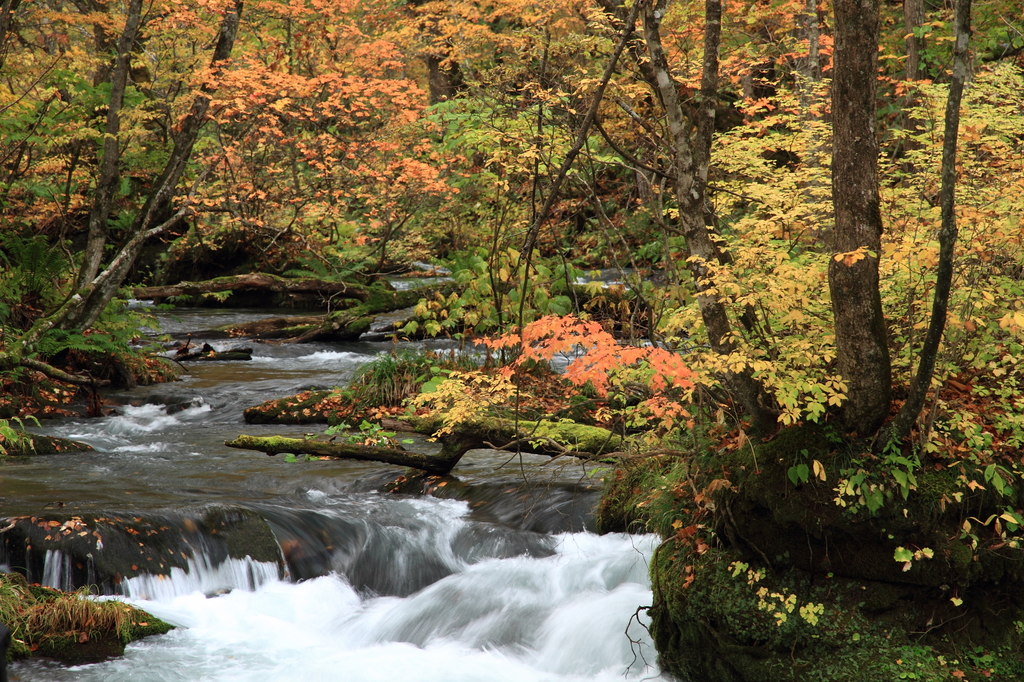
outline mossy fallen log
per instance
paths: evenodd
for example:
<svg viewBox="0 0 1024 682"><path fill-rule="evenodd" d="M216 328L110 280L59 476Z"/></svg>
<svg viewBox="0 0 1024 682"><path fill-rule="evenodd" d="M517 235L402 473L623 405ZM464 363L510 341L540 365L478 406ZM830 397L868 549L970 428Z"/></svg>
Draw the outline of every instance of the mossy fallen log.
<svg viewBox="0 0 1024 682"><path fill-rule="evenodd" d="M377 315L391 312L416 305L421 299L439 294L446 295L455 289L455 283L447 282L441 285L401 291L393 291L380 288L372 288L368 289L366 298L354 306L329 313L323 320L318 328L312 329L289 341L296 343L355 340L370 329Z"/></svg>
<svg viewBox="0 0 1024 682"><path fill-rule="evenodd" d="M313 316L299 316L267 318L243 324L227 325L214 329L198 332L193 335L203 338L212 339L237 338L241 337L256 338L268 340L294 338L313 330L318 329L325 319L323 314Z"/></svg>
<svg viewBox="0 0 1024 682"><path fill-rule="evenodd" d="M242 324L226 325L215 329L192 332L192 336L209 339L232 338L256 338L281 341L289 343L330 342L354 340L366 332L370 331L377 316L415 306L422 298L438 295L447 295L454 291L455 283L448 282L438 285L396 292L382 286L362 287L357 294L331 301L337 309L325 315L268 318ZM375 329L379 337L398 330Z"/></svg>
<svg viewBox="0 0 1024 682"><path fill-rule="evenodd" d="M412 452L396 448L377 447L355 444L326 442L308 439L299 439L276 436L268 437L260 437L241 435L235 439L224 442L226 446L241 449L259 451L271 456L284 453L303 455L325 456L362 461L372 461L419 469L433 473L441 474L449 473L463 453L454 458L449 455L430 455Z"/></svg>
<svg viewBox="0 0 1024 682"><path fill-rule="evenodd" d="M364 461L373 461L420 469L431 473L446 474L453 469L465 453L472 449L483 448L503 449L556 456L570 456L585 459L596 459L617 451L622 445L622 438L605 429L568 422L529 422L489 418L461 424L451 432L439 438L442 445L440 454L428 455L398 449L282 437L258 437L242 435L224 444L230 447L257 451L272 455L286 453L325 456ZM428 417L414 417L403 420L384 420L385 427L433 435L441 427L441 420Z"/></svg>
<svg viewBox="0 0 1024 682"><path fill-rule="evenodd" d="M313 278L287 278L264 273L251 273L242 275L226 276L199 282L183 282L173 285L135 288L131 294L138 299L163 299L171 297L200 297L230 292L228 300L220 296L213 297L219 304L238 305L260 304L283 305L300 305L319 304L327 300L353 299L363 301L371 297L373 288L349 282L325 280Z"/></svg>
<svg viewBox="0 0 1024 682"><path fill-rule="evenodd" d="M222 351L218 351L207 344L203 344L205 345L194 352L186 352L180 355L175 355L174 359L179 362L198 361L252 361L253 348L232 348Z"/></svg>

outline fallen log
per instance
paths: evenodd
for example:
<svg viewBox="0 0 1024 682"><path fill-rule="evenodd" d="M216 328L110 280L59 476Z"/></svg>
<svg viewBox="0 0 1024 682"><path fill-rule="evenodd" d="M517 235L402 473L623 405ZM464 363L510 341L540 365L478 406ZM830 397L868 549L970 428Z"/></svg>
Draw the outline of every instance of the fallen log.
<svg viewBox="0 0 1024 682"><path fill-rule="evenodd" d="M320 327L325 319L326 315L300 316L267 318L237 325L227 325L214 329L192 332L191 335L206 339L257 338L265 340L285 339L294 338Z"/></svg>
<svg viewBox="0 0 1024 682"><path fill-rule="evenodd" d="M434 474L448 474L470 449L486 448L535 453L556 457L567 456L583 459L597 459L622 448L622 438L606 429L568 422L518 422L496 418L486 418L458 425L453 432L439 438L442 448L438 454L428 455L397 449L281 437L258 437L243 435L224 444L230 447L257 451L272 455L283 453L302 454L378 462L420 469ZM384 425L388 428L433 435L441 425L440 419L428 417L414 417L402 420L385 420Z"/></svg>
<svg viewBox="0 0 1024 682"><path fill-rule="evenodd" d="M179 362L194 361L252 361L253 348L233 348L222 351L217 351L212 347L205 343L203 347L194 352L175 355L174 359Z"/></svg>
<svg viewBox="0 0 1024 682"><path fill-rule="evenodd" d="M235 439L224 442L226 446L241 449L259 451L271 456L284 453L303 455L325 456L362 461L372 461L420 469L431 473L442 474L448 473L461 457L462 453L453 459L449 456L416 453L396 448L387 448L345 443L336 443L306 439L299 439L276 436L262 437L240 435Z"/></svg>
<svg viewBox="0 0 1024 682"><path fill-rule="evenodd" d="M371 289L370 294L363 302L346 309L338 310L328 314L318 328L312 329L289 341L295 343L355 340L370 329L377 315L391 312L416 305L421 299L437 295L447 295L455 290L456 285L450 281L440 285L401 291L391 291L380 288Z"/></svg>
<svg viewBox="0 0 1024 682"><path fill-rule="evenodd" d="M183 282L173 285L134 288L132 292L133 297L139 299L160 299L172 297L198 297L225 292L231 292L232 305L247 305L251 303L278 305L316 304L322 305L331 300L350 299L365 301L371 297L374 288L352 283L308 278L288 278L262 273L251 273L240 275L226 276L199 282ZM266 294L274 294L276 299L268 302Z"/></svg>
<svg viewBox="0 0 1024 682"><path fill-rule="evenodd" d="M268 318L238 325L226 325L215 329L193 332L191 336L210 339L237 338L256 338L281 341L287 343L331 342L355 340L371 329L378 315L389 313L416 305L423 298L438 295L449 295L456 287L451 281L439 285L403 291L394 291L378 287L366 287L360 297L345 301L350 305L325 315ZM373 329L382 339L387 330Z"/></svg>

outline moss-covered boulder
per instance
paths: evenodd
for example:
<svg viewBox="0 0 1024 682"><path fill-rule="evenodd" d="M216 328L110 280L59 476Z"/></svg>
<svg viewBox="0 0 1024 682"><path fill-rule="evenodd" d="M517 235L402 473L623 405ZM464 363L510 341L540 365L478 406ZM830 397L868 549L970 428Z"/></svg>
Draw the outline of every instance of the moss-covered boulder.
<svg viewBox="0 0 1024 682"><path fill-rule="evenodd" d="M318 391L303 391L295 395L277 399L272 399L246 409L243 414L246 423L255 424L334 424L355 417L357 405L350 394L339 390L322 390Z"/></svg>
<svg viewBox="0 0 1024 682"><path fill-rule="evenodd" d="M12 644L8 652L8 660L38 656L53 658L69 663L91 662L122 655L126 645L143 637L169 632L172 626L134 607L119 601L98 601L90 598L87 592L68 593L36 585L30 586L20 573L0 574L0 618L11 630Z"/></svg>
<svg viewBox="0 0 1024 682"><path fill-rule="evenodd" d="M960 465L914 470L916 485L905 499L892 479L870 479L851 496L846 475L872 460L866 449L844 445L816 426L786 430L767 443L703 457L658 457L630 462L606 478L606 490L597 514L601 530L648 530L667 538L651 565L654 598L652 631L665 670L675 675L704 682L758 682L779 679L868 682L897 679L948 680L960 672L968 679L1024 680L1024 551L1002 536L994 521L1016 499L962 484ZM870 506L865 496L880 495Z"/></svg>

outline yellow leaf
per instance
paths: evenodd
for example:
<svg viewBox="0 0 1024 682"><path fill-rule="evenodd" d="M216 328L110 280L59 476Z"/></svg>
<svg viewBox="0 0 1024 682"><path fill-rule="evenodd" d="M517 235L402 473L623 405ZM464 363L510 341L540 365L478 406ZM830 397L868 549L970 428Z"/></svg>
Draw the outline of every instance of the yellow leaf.
<svg viewBox="0 0 1024 682"><path fill-rule="evenodd" d="M812 465L812 469L814 474L818 479L822 481L826 481L827 479L825 468L818 460L813 460Z"/></svg>

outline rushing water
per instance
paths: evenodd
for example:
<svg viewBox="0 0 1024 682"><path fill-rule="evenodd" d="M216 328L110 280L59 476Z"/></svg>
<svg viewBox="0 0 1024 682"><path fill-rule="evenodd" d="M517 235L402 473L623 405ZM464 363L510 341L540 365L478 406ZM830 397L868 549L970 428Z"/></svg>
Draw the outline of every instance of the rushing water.
<svg viewBox="0 0 1024 682"><path fill-rule="evenodd" d="M655 539L641 536L596 536L586 530L596 495L587 472L577 465L550 466L549 459L475 450L452 472L457 481L437 490L448 499L381 494L375 491L402 470L377 464L339 461L291 462L222 446L237 434L306 433L318 428L245 425L240 414L246 406L308 388L344 384L360 366L389 345L355 343L329 346L255 345L254 362L196 363L184 381L119 394L109 417L49 424L44 432L87 441L98 453L51 456L4 468L0 477L0 507L6 515L46 513L153 514L169 526L188 528L192 517L219 508L244 508L266 520L279 546L284 564L225 556L193 538L187 563L165 575L141 574L118 583L121 596L179 628L129 646L125 658L70 668L44 661L20 662L11 667L11 680L155 681L190 680L501 681L657 679L653 648L636 610L651 600L646 572ZM179 333L267 315L265 311L192 311L161 319L165 331ZM30 579L65 588L72 582L71 557L52 550ZM234 344L214 340L218 350ZM412 447L435 447L422 440Z"/></svg>

